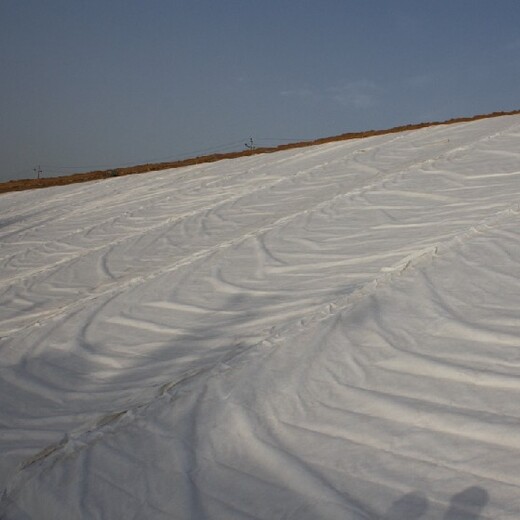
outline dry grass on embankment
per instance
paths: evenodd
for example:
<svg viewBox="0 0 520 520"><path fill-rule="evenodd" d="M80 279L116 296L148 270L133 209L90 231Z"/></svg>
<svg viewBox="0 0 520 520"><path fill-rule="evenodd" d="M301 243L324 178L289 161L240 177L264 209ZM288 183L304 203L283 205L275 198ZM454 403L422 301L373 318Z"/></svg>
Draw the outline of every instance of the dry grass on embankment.
<svg viewBox="0 0 520 520"><path fill-rule="evenodd" d="M283 150L305 147L332 142L401 132L439 125L473 121L502 116L520 114L520 110L505 112L499 112L463 118L456 118L441 122L428 122L395 127L383 130L375 130L353 133L349 133L308 141L285 144L274 147L266 147L227 153L217 153L171 162L151 163L106 170L100 170L64 176L39 179L32 179L16 180L0 183L0 193L64 185L82 182L105 179L118 176L143 173L223 160L264 153L270 153Z"/></svg>

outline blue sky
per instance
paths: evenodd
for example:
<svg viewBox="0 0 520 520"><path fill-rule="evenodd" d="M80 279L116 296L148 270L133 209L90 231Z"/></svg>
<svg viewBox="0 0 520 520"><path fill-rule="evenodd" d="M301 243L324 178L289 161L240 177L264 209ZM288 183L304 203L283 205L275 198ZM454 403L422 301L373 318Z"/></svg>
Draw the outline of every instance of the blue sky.
<svg viewBox="0 0 520 520"><path fill-rule="evenodd" d="M287 140L309 139L343 133L504 110L520 109L520 2L516 0L265 0L4 0L0 1L0 180L34 177L33 168L41 163L45 176L179 158L220 150L244 149L243 143L251 136L258 145L274 145Z"/></svg>

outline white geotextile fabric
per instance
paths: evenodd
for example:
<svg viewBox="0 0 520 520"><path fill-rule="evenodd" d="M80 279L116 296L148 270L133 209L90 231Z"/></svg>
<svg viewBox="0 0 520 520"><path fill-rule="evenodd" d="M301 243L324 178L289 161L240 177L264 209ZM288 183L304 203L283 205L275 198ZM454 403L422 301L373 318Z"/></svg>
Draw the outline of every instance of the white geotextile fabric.
<svg viewBox="0 0 520 520"><path fill-rule="evenodd" d="M224 161L181 169L0 196L0 455L1 517L11 519L101 518L256 519L512 520L520 518L520 197L520 116L509 116Z"/></svg>

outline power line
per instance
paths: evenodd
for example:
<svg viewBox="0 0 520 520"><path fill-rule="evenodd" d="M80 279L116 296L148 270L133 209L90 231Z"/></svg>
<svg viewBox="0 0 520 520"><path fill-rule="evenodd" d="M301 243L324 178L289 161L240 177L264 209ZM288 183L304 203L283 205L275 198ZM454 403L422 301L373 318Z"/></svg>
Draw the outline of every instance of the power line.
<svg viewBox="0 0 520 520"><path fill-rule="evenodd" d="M227 152L230 148L243 149L245 139L248 143L247 148L251 149L252 138L242 138L231 142L215 145L211 147L188 151L152 158L145 160L136 160L124 163L120 162L116 162L100 164L61 165L43 164L38 167L39 173L37 169L31 168L20 170L11 175L15 178L24 173L28 173L32 171L42 175L44 169L48 171L53 170L63 174L76 170L82 171L100 168L101 169L120 168L134 166L137 164L150 164L163 162L180 160L197 156L202 154L219 153ZM311 141L311 139L296 138L260 137L254 139L257 141L282 142L298 142ZM257 147L253 144L253 150Z"/></svg>
<svg viewBox="0 0 520 520"><path fill-rule="evenodd" d="M93 168L109 168L131 166L138 164L142 164L155 163L165 161L170 161L179 160L183 157L190 157L197 154L209 153L213 152L224 151L224 149L232 147L238 147L242 145L244 139L242 139L228 143L222 144L207 148L182 152L172 155L157 157L139 161L137 159L131 162L125 163L117 163L115 162L107 164L87 164L71 166L62 166L45 164L41 165L47 169L62 170L86 169Z"/></svg>
<svg viewBox="0 0 520 520"><path fill-rule="evenodd" d="M30 174L33 170L33 168L24 168L23 170L19 170L11 175L15 178L22 174Z"/></svg>
<svg viewBox="0 0 520 520"><path fill-rule="evenodd" d="M283 141L300 142L311 141L314 139L310 138L274 138L260 137L256 139L258 140L275 141Z"/></svg>

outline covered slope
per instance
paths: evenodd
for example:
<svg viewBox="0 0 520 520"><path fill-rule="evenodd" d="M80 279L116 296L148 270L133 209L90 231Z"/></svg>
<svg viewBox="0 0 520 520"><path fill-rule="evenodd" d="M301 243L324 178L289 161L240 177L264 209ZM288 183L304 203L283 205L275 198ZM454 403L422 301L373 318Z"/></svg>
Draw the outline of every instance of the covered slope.
<svg viewBox="0 0 520 520"><path fill-rule="evenodd" d="M510 116L240 159L155 174L0 196L0 327L0 472L2 518L135 518L462 519L517 519L520 515L520 316L519 256L520 116Z"/></svg>

